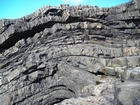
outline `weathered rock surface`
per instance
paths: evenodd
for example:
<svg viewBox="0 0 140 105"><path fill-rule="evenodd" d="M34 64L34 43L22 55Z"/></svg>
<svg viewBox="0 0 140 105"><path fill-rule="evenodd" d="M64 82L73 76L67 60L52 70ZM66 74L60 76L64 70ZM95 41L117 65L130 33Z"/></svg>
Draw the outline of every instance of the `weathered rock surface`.
<svg viewBox="0 0 140 105"><path fill-rule="evenodd" d="M88 86L84 89L89 91L91 95L87 97L80 97L76 98L68 99L65 100L60 103L56 104L57 105L113 105L114 101L114 94L113 96L114 90L114 83L115 79L114 78L109 76L107 77L103 77L101 76L99 81L96 81L96 85L92 86L94 85Z"/></svg>
<svg viewBox="0 0 140 105"><path fill-rule="evenodd" d="M114 105L140 105L140 91L139 93L140 89L140 81L127 81L121 84L117 84L115 91L114 97L115 101Z"/></svg>
<svg viewBox="0 0 140 105"><path fill-rule="evenodd" d="M68 102L71 105L95 104L100 105L104 104L109 105L115 104L116 105L139 105L140 93L140 68L139 70L140 62L140 0L133 0L127 3L110 8L99 8L95 6L74 6L62 5L58 7L52 7L50 6L44 7L32 14L19 19L4 19L0 20L0 105L54 105L52 104L64 105ZM82 103L78 102L86 101Z"/></svg>

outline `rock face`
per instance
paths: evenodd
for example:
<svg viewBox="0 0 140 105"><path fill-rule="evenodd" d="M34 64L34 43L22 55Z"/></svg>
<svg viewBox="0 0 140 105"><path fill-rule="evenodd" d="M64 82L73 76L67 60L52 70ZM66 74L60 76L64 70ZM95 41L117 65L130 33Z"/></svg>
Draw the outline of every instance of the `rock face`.
<svg viewBox="0 0 140 105"><path fill-rule="evenodd" d="M125 4L110 8L99 8L95 6L77 6L61 5L58 7L52 7L50 6L44 7L32 14L19 19L9 20L11 19L4 19L0 20L0 105L54 105L52 104L65 105L67 104L72 105L91 105L95 104L100 105L104 104L109 105L140 105L140 68L139 70L140 62L140 0L133 0ZM83 103L78 103L83 101Z"/></svg>

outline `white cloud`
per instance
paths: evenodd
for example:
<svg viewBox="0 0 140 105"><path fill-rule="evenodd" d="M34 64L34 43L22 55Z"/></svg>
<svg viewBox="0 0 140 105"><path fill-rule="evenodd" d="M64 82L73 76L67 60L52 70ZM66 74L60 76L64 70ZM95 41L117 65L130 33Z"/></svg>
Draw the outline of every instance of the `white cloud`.
<svg viewBox="0 0 140 105"><path fill-rule="evenodd" d="M84 1L82 0L61 0L66 4L76 4L74 5L79 4L80 4Z"/></svg>

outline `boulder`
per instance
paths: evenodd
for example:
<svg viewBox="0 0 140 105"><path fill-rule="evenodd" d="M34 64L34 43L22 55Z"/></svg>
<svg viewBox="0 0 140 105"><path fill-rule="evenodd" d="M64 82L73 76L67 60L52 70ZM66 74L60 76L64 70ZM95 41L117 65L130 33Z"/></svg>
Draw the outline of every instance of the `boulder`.
<svg viewBox="0 0 140 105"><path fill-rule="evenodd" d="M118 85L119 84L116 85L114 97L115 101L114 105L139 105L140 93L139 91L140 87L140 82L138 81L134 81L136 80L132 81L127 81Z"/></svg>

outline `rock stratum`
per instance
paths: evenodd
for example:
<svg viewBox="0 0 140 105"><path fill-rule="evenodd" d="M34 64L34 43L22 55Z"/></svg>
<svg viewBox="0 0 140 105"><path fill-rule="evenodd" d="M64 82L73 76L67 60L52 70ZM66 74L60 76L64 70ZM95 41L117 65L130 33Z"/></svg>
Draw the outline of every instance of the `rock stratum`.
<svg viewBox="0 0 140 105"><path fill-rule="evenodd" d="M61 5L58 7L47 6L43 7L34 13L18 19L4 19L0 20L0 105L140 105L140 0L132 0L130 2L110 8L99 8L96 6L87 6L89 5L81 6L82 5L77 6Z"/></svg>

